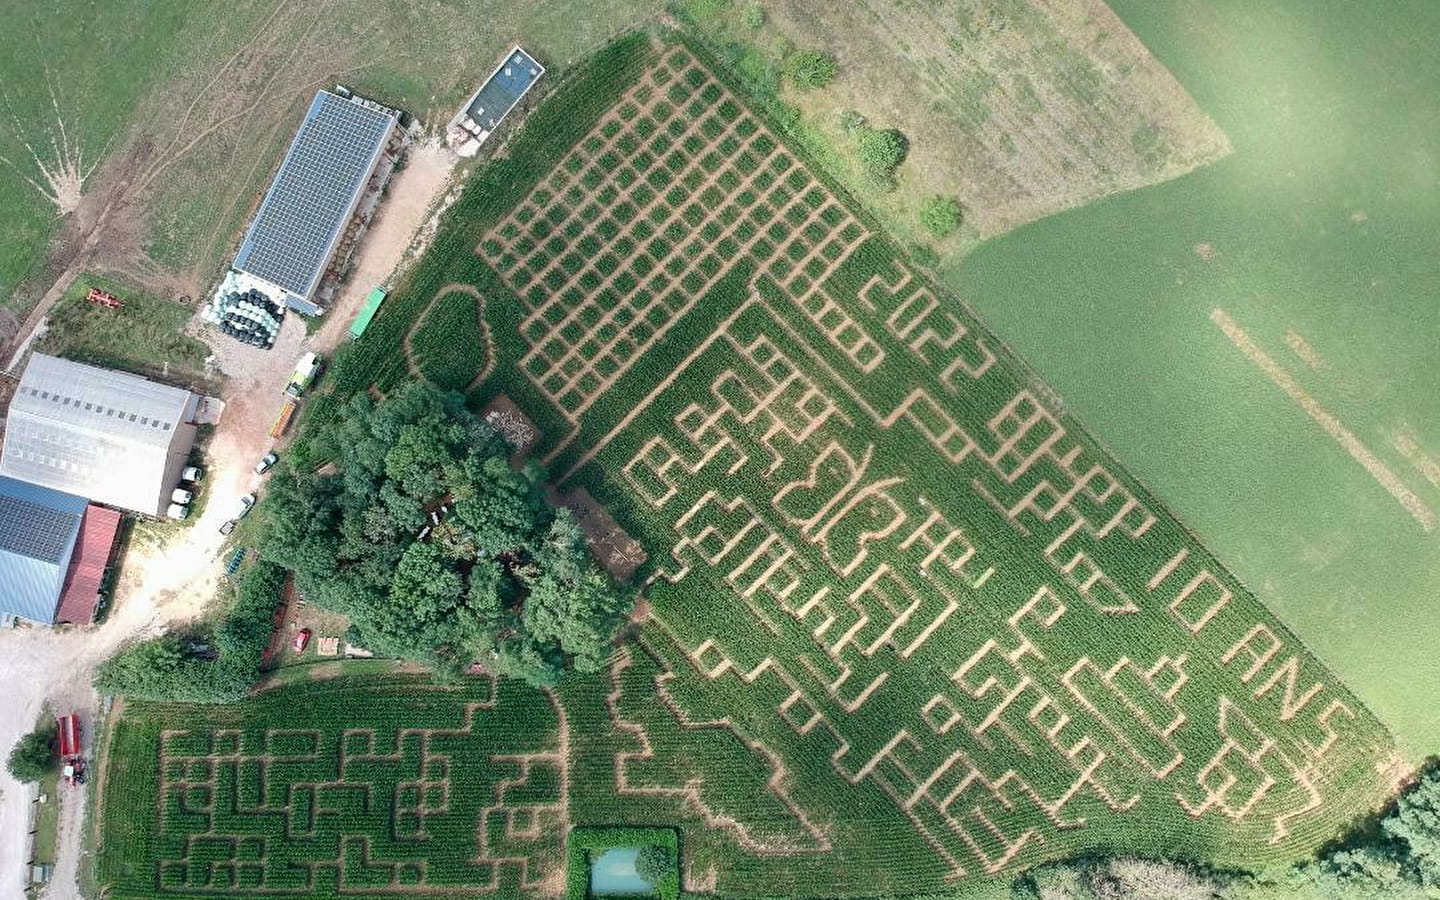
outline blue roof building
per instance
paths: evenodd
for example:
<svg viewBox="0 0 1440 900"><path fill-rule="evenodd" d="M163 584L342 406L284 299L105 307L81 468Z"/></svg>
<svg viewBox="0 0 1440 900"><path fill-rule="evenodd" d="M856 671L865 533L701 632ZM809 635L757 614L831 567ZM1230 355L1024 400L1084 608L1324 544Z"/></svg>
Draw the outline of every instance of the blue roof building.
<svg viewBox="0 0 1440 900"><path fill-rule="evenodd" d="M447 130L450 144L460 156L473 156L504 119L545 72L545 68L518 45L513 47L487 79L450 123Z"/></svg>
<svg viewBox="0 0 1440 900"><path fill-rule="evenodd" d="M0 475L0 614L48 624L54 621L88 502L81 497Z"/></svg>

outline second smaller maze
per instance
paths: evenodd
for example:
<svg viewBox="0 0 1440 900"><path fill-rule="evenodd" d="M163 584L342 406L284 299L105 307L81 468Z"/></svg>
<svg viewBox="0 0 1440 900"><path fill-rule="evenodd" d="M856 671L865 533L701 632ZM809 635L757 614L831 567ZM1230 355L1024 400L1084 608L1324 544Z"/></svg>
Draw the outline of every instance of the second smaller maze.
<svg viewBox="0 0 1440 900"><path fill-rule="evenodd" d="M202 728L163 729L159 735L159 859L156 887L163 892L290 894L423 891L457 895L532 888L555 873L567 818L567 768L560 752L560 713L527 692L518 702L508 702L495 681L484 677L455 690L378 689L375 700L343 689L313 695L326 709L309 708L296 718L304 727Z"/></svg>

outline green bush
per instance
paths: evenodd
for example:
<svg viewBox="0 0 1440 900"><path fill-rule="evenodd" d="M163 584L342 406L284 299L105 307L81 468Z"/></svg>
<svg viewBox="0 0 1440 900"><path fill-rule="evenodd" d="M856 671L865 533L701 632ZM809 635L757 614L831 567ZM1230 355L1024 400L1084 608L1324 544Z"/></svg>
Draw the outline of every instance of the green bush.
<svg viewBox="0 0 1440 900"><path fill-rule="evenodd" d="M741 20L745 27L754 30L761 28L765 22L765 11L759 0L748 0L741 11Z"/></svg>
<svg viewBox="0 0 1440 900"><path fill-rule="evenodd" d="M927 268L936 268L940 262L940 258L937 252L928 244L916 243L911 245L910 252L911 259L918 265Z"/></svg>
<svg viewBox="0 0 1440 900"><path fill-rule="evenodd" d="M837 116L837 124L845 134L852 134L865 126L866 120L863 114L854 109L846 108L838 111Z"/></svg>
<svg viewBox="0 0 1440 900"><path fill-rule="evenodd" d="M8 759L8 769L13 778L21 782L37 782L49 772L55 761L55 743L57 728L55 721L45 721L33 731L21 737L13 747Z"/></svg>
<svg viewBox="0 0 1440 900"><path fill-rule="evenodd" d="M944 238L954 233L963 222L963 212L960 205L954 198L936 195L927 198L922 202L919 213L920 222L925 229L937 238Z"/></svg>
<svg viewBox="0 0 1440 900"><path fill-rule="evenodd" d="M857 133L857 155L863 170L876 183L885 186L893 186L894 170L904 161L908 151L908 142L902 133L896 129L878 129L863 127Z"/></svg>
<svg viewBox="0 0 1440 900"><path fill-rule="evenodd" d="M664 846L651 845L640 848L635 863L636 871L639 877L652 884L657 884L674 869L674 861L669 849Z"/></svg>
<svg viewBox="0 0 1440 900"><path fill-rule="evenodd" d="M139 700L227 703L245 697L257 678L273 626L273 617L285 583L285 570L270 562L258 561L246 570L229 613L213 630L183 637L172 633L134 644L98 666L94 684L101 693L122 695Z"/></svg>
<svg viewBox="0 0 1440 900"><path fill-rule="evenodd" d="M796 50L785 59L785 73L796 86L805 89L814 89L824 87L832 81L837 72L837 64L833 55L817 50Z"/></svg>

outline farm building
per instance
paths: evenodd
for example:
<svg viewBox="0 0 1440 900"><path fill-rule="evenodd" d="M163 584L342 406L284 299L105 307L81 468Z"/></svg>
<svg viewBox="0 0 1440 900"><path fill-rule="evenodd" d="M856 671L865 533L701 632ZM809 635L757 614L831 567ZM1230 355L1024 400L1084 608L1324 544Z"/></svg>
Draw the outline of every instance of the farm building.
<svg viewBox="0 0 1440 900"><path fill-rule="evenodd" d="M324 311L320 292L326 276L343 267L405 142L398 112L362 98L323 91L317 92L244 238L227 281L244 288L258 286L275 301L310 316Z"/></svg>
<svg viewBox="0 0 1440 900"><path fill-rule="evenodd" d="M42 624L63 623L87 624L92 620L104 572L112 553L121 518L118 512L88 503L84 498L0 475L0 618L19 618Z"/></svg>
<svg viewBox="0 0 1440 900"><path fill-rule="evenodd" d="M447 139L459 156L474 156L482 145L546 70L517 44L506 56L451 122L447 129Z"/></svg>
<svg viewBox="0 0 1440 900"><path fill-rule="evenodd" d="M0 451L0 474L99 503L151 516L163 515L189 456L196 433L195 416L201 399L190 391L163 385L135 375L108 370L37 353L29 361L11 403L3 447Z"/></svg>

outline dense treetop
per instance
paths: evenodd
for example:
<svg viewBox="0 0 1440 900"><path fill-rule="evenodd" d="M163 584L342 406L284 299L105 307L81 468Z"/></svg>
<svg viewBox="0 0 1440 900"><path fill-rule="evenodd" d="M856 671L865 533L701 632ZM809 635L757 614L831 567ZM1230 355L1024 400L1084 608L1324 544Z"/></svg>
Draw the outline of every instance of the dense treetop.
<svg viewBox="0 0 1440 900"><path fill-rule="evenodd" d="M270 483L263 555L294 571L297 587L315 604L347 614L353 624L354 638L377 653L412 659L453 675L474 663L539 684L554 681L568 670L597 671L608 654L615 630L633 606L633 593L615 585L592 563L579 527L567 511L550 509L543 500L541 468L532 463L517 471L508 463L509 448L495 431L465 409L461 396L415 382L379 404L362 394L351 400L338 427L319 444L336 465L308 474L282 464Z"/></svg>

